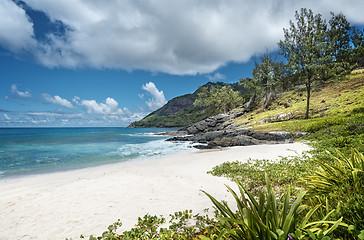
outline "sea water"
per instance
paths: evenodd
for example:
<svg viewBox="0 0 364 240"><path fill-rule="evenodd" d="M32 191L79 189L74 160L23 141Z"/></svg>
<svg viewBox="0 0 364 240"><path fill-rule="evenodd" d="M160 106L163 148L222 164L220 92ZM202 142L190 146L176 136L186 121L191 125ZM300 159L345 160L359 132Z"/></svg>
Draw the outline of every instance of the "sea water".
<svg viewBox="0 0 364 240"><path fill-rule="evenodd" d="M156 156L161 156L191 149L189 143L176 143L165 141L166 137L155 134L171 130L172 129L156 129L146 128L142 129L134 128L2 128L0 131L0 178L11 176L24 175L57 171L68 170L121 162L139 158L144 158Z"/></svg>

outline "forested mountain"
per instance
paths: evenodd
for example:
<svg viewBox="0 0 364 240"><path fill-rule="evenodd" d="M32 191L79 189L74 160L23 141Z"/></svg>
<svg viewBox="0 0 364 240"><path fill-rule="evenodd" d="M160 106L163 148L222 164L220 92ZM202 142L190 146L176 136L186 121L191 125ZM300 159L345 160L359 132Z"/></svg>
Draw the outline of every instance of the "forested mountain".
<svg viewBox="0 0 364 240"><path fill-rule="evenodd" d="M220 82L212 83L214 82L208 82L208 83L198 88L194 93L176 97L167 102L164 106L157 110L151 113L141 120L132 123L129 127L182 127L197 122L217 113L213 108L206 106L199 106L194 104L200 94L204 91L209 91L212 89L219 89L223 87L228 87L242 95L242 96L248 92L241 84L237 83L232 84ZM242 100L241 105L245 104Z"/></svg>

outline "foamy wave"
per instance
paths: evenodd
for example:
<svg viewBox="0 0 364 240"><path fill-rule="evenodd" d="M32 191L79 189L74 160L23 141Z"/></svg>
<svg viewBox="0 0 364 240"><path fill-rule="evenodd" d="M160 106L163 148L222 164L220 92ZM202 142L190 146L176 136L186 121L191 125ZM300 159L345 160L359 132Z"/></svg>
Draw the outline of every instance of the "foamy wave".
<svg viewBox="0 0 364 240"><path fill-rule="evenodd" d="M157 140L146 143L140 144L127 144L121 147L115 152L111 153L112 155L116 154L124 158L149 157L156 156L167 155L183 151L188 151L188 150L192 151L190 143L186 142L175 143L169 142L162 140Z"/></svg>
<svg viewBox="0 0 364 240"><path fill-rule="evenodd" d="M158 136L162 137L166 137L162 135L158 135L154 132L147 132L145 133L139 133L125 134L126 136L137 137L160 137Z"/></svg>

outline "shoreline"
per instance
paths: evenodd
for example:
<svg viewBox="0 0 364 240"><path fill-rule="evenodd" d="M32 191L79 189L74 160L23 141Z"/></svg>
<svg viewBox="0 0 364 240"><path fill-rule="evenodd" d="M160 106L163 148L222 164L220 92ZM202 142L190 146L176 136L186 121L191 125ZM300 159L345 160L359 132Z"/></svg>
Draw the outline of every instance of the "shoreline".
<svg viewBox="0 0 364 240"><path fill-rule="evenodd" d="M218 164L228 161L244 161L250 158L264 158L273 160L281 156L295 155L295 150L299 153L310 149L308 145L301 143L258 145L212 150L206 150L156 158L136 160L119 163L62 172L47 173L6 179L0 179L0 190L2 194L0 201L0 239L63 239L67 238L78 239L82 233L87 239L89 235L99 236L111 224L120 219L123 224L120 230L127 230L134 226L138 217L142 217L148 213L152 215L168 215L177 211L192 209L195 214L202 213L204 209L212 207L212 202L199 190L204 190L220 200L234 202L224 185L235 186L232 182L225 178L213 176L205 173Z"/></svg>

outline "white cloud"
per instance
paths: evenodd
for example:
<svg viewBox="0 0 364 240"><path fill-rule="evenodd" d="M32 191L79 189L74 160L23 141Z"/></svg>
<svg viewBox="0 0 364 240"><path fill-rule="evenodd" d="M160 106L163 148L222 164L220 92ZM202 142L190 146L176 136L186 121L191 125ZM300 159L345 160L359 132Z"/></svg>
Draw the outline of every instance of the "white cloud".
<svg viewBox="0 0 364 240"><path fill-rule="evenodd" d="M50 112L46 111L42 112L35 112L29 111L23 112L9 111L1 110L0 108L0 113L4 113L0 117L0 127L15 127L46 126L54 127L61 126L127 126L131 122L139 120L147 114L141 113L130 113L126 108L122 115L112 114L93 114L91 115L84 112L64 112L59 110L56 112Z"/></svg>
<svg viewBox="0 0 364 240"><path fill-rule="evenodd" d="M33 24L29 20L24 10L16 5L13 1L9 0L0 0L0 45L14 52L19 52L19 51L32 49L36 45L36 41L33 37L34 34L33 29Z"/></svg>
<svg viewBox="0 0 364 240"><path fill-rule="evenodd" d="M277 43L283 36L283 27L288 27L289 22L294 16L294 11L303 7L310 8L316 13L322 13L325 17L329 17L329 11L343 12L351 22L364 24L364 15L362 11L364 4L363 0L353 0L349 2L340 0L324 0L320 1L312 0L275 0L271 1L261 0L252 1L248 0L232 0L228 1L218 0L197 1L193 0L175 0L172 5L169 0L123 1L111 0L106 3L102 1L66 0L24 0L28 5L37 10L44 11L53 21L58 20L63 22L68 27L64 36L48 34L49 43L39 43L35 48L32 39L33 32L32 27L23 10L9 0L3 0L0 4L4 15L0 14L1 24L14 19L21 23L14 26L10 23L12 33L8 33L4 30L0 31L1 43L10 49L27 48L32 48L34 54L41 63L50 67L70 67L113 68L131 70L138 69L175 74L204 74L213 72L220 67L232 62L246 62L255 54L263 51L267 48L273 50L277 48ZM16 41L12 42L13 35Z"/></svg>
<svg viewBox="0 0 364 240"><path fill-rule="evenodd" d="M222 80L226 79L226 76L218 72L213 75L207 75L206 77L211 81L215 81Z"/></svg>
<svg viewBox="0 0 364 240"><path fill-rule="evenodd" d="M13 96L21 98L30 98L32 96L30 92L29 91L25 91L23 92L19 90L18 89L17 85L16 84L12 84L11 87L11 92L13 95Z"/></svg>
<svg viewBox="0 0 364 240"><path fill-rule="evenodd" d="M121 115L129 113L127 108L121 109L118 106L118 102L112 98L108 97L104 102L99 103L94 100L80 100L80 98L76 97L73 100L73 101L84 107L89 114L111 115Z"/></svg>
<svg viewBox="0 0 364 240"><path fill-rule="evenodd" d="M152 111L156 110L165 105L167 101L166 100L163 91L160 91L158 90L153 82L149 82L142 86L142 89L148 92L151 96L146 102L147 105L149 110Z"/></svg>
<svg viewBox="0 0 364 240"><path fill-rule="evenodd" d="M73 104L67 100L56 95L57 96L50 96L49 94L43 93L45 94L42 94L43 99L48 102L51 103L57 104L68 108L73 108Z"/></svg>
<svg viewBox="0 0 364 240"><path fill-rule="evenodd" d="M7 121L11 120L11 118L5 113L3 113L3 118Z"/></svg>

